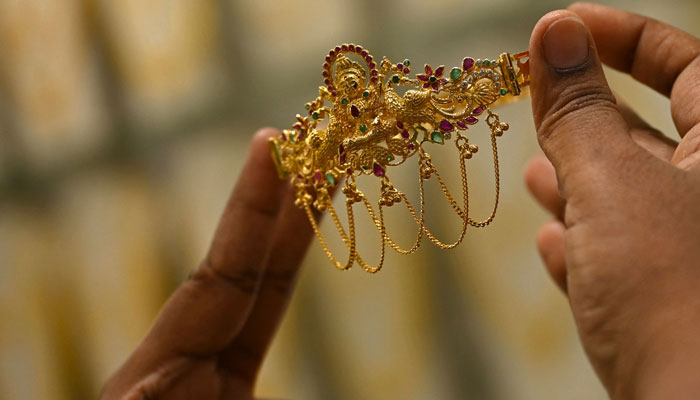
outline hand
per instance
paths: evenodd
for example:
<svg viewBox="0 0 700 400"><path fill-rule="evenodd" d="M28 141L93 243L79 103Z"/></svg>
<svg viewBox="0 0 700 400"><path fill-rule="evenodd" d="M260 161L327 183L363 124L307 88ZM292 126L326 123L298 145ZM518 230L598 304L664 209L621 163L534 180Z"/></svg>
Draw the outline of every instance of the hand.
<svg viewBox="0 0 700 400"><path fill-rule="evenodd" d="M567 10L549 13L536 24L530 43L533 112L540 144L548 159L533 159L526 172L526 182L537 199L556 219L540 228L537 245L552 277L567 294L585 351L613 399L700 399L700 40L655 20L593 4L575 4ZM681 139L678 144L663 137L612 95L601 68L601 61L624 72L670 98L672 117Z"/></svg>
<svg viewBox="0 0 700 400"><path fill-rule="evenodd" d="M255 380L262 361L292 292L298 269L313 234L305 213L293 205L293 191L278 178L269 154L268 138L280 133L270 129L259 131L252 141L243 171L224 211L208 254L198 269L171 296L148 335L124 364L105 385L102 395L104 399L131 399L162 398L213 399L217 398L252 399Z"/></svg>

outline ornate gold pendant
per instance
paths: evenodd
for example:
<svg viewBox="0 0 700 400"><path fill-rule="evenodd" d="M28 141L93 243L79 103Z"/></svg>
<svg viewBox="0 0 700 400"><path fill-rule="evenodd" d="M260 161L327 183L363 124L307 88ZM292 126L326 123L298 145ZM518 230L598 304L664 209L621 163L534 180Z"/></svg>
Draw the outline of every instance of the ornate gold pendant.
<svg viewBox="0 0 700 400"><path fill-rule="evenodd" d="M352 44L344 44L333 48L325 58L322 73L324 81L315 100L306 104L307 116L297 115L293 127L270 141L272 155L281 178L289 178L296 191L295 205L305 210L325 253L337 268L347 270L356 262L372 274L382 267L387 244L399 253L410 254L418 249L424 236L443 249L453 248L463 241L467 226L486 227L494 218L499 199L500 185L497 140L509 127L491 109L497 105L513 99L529 86L528 52L511 55L503 52L497 60L464 58L460 67L454 67L448 72L443 65L436 68L426 64L422 73L410 78L411 64L409 59L396 64L385 58L378 63L364 47ZM470 143L465 131L483 119L490 129L495 177L496 195L492 214L479 222L469 216L468 182L465 163L479 148ZM424 182L433 178L437 180L445 196L462 221L461 233L454 243L442 243L425 225ZM353 207L355 203L363 203L381 235L381 255L377 266L369 266L357 252ZM444 145L451 141L457 149L462 183L462 205L450 193L426 150L429 145ZM416 240L410 248L403 249L390 238L385 227L383 209L403 202L418 227ZM420 206L417 210L403 192L394 187L388 176L390 167L399 165L415 155L418 160ZM313 209L328 212L348 249L346 262L339 261L332 253L319 229L313 214ZM361 175L373 176L381 182L381 190L376 212L372 202L357 188L356 179ZM330 191L344 180L342 192L346 199L348 230L344 228L331 201ZM395 89L402 85L410 87L402 96Z"/></svg>

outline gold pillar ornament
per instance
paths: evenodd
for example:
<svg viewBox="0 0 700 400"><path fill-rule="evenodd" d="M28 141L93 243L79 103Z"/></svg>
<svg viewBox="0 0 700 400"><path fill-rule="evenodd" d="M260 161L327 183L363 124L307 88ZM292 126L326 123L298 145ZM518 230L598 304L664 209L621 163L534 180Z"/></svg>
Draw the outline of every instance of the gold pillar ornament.
<svg viewBox="0 0 700 400"><path fill-rule="evenodd" d="M319 88L319 97L305 105L308 115L297 115L295 125L270 141L272 156L281 178L289 179L296 192L295 204L304 210L325 253L338 269L347 270L356 262L368 272L375 273L383 266L386 244L403 255L416 252L425 236L441 249L452 249L462 242L468 226L485 227L494 219L500 195L500 180L497 139L510 127L491 109L497 105L515 99L526 90L529 84L529 60L527 52L515 54L504 53L497 59L482 59L464 58L460 66L447 71L442 65L435 68L425 64L424 72L410 78L411 60L394 63L385 57L379 62L361 45L343 44L330 50L323 64L322 73L324 85ZM474 220L469 215L468 182L465 162L477 152L478 147L470 143L466 133L469 127L483 120L490 128L495 180L495 201L491 215L482 220ZM453 243L443 243L425 225L424 181L436 178L444 195L462 222L461 233ZM357 252L353 206L360 202L367 210L381 237L381 256L377 266L368 265ZM451 194L427 151L431 145L444 145L450 142L456 146L461 176L462 205ZM416 239L410 248L401 248L387 233L384 221L384 208L404 204L418 228ZM389 170L415 156L417 161L420 202L418 209L389 180ZM342 263L333 255L320 231L313 210L328 213L348 250L348 257ZM379 198L374 204L357 188L356 179L363 175L377 178L381 186ZM331 190L342 185L341 193L345 198L348 226L346 231L331 201ZM402 96L395 89L400 86L408 87Z"/></svg>

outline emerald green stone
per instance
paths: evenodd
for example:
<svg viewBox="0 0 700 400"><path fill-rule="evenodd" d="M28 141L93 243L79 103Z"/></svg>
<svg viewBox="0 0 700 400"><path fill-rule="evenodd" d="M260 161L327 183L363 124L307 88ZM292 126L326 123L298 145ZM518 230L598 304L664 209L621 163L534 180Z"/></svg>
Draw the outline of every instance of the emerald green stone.
<svg viewBox="0 0 700 400"><path fill-rule="evenodd" d="M349 102L350 101L346 98L343 98L341 101L341 102L343 105L347 105Z"/></svg>
<svg viewBox="0 0 700 400"><path fill-rule="evenodd" d="M410 61L409 59L405 59L402 64L405 66L410 66Z"/></svg>
<svg viewBox="0 0 700 400"><path fill-rule="evenodd" d="M430 82L434 82L438 79L434 76L430 76L429 80Z"/></svg>
<svg viewBox="0 0 700 400"><path fill-rule="evenodd" d="M393 75L392 78L392 82L395 83L399 83L399 81L400 79L398 75Z"/></svg>
<svg viewBox="0 0 700 400"><path fill-rule="evenodd" d="M483 63L483 65L488 66L490 65L490 61L488 60L484 60Z"/></svg>
<svg viewBox="0 0 700 400"><path fill-rule="evenodd" d="M507 94L507 90L504 88L500 90L500 94L503 96L505 96Z"/></svg>
<svg viewBox="0 0 700 400"><path fill-rule="evenodd" d="M319 114L318 112L314 112L312 115L313 120L314 119L318 119L319 118Z"/></svg>
<svg viewBox="0 0 700 400"><path fill-rule="evenodd" d="M454 69L453 67L450 73L450 77L453 82L460 78L460 77L462 74L462 70L459 68L455 67Z"/></svg>
<svg viewBox="0 0 700 400"><path fill-rule="evenodd" d="M391 156L387 156L387 161L389 161L389 162L393 160L393 157Z"/></svg>
<svg viewBox="0 0 700 400"><path fill-rule="evenodd" d="M362 97L369 97L370 93L368 90L365 90L362 95L364 96Z"/></svg>
<svg viewBox="0 0 700 400"><path fill-rule="evenodd" d="M328 173L326 175L326 179L332 184L330 185L335 185L335 178L332 173Z"/></svg>
<svg viewBox="0 0 700 400"><path fill-rule="evenodd" d="M362 133L365 133L367 129L366 125L362 124L359 128Z"/></svg>
<svg viewBox="0 0 700 400"><path fill-rule="evenodd" d="M438 131L433 131L431 135L431 138L433 142L438 143L443 143L443 138L442 134Z"/></svg>
<svg viewBox="0 0 700 400"><path fill-rule="evenodd" d="M310 110L310 104L306 104L305 107L306 110Z"/></svg>

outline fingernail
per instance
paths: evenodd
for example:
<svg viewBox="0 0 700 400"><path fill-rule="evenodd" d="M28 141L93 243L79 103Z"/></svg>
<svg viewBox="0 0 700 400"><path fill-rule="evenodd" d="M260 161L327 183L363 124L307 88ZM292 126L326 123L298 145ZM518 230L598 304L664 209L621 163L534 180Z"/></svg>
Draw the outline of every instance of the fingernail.
<svg viewBox="0 0 700 400"><path fill-rule="evenodd" d="M558 70L564 70L575 69L583 65L587 62L589 53L588 32L583 22L578 17L566 17L556 21L549 26L543 37L543 47L546 60L551 67Z"/></svg>

